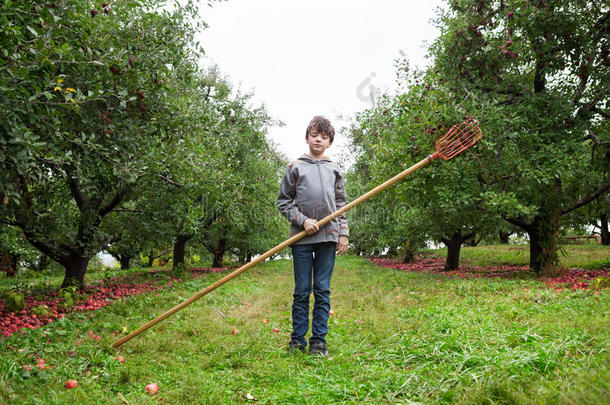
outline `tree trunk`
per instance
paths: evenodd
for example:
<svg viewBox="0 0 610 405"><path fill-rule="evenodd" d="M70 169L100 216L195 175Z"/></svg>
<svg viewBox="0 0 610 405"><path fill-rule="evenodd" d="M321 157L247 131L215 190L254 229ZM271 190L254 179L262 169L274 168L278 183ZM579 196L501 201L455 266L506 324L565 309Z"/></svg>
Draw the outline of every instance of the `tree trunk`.
<svg viewBox="0 0 610 405"><path fill-rule="evenodd" d="M123 255L119 255L118 257L120 265L121 270L125 270L129 269L129 265L131 260L133 257L134 256Z"/></svg>
<svg viewBox="0 0 610 405"><path fill-rule="evenodd" d="M606 246L610 246L610 232L608 220L608 215L604 213L600 215L601 229L600 234L601 232L601 241L602 245Z"/></svg>
<svg viewBox="0 0 610 405"><path fill-rule="evenodd" d="M246 261L247 263L251 262L252 258L252 252L248 251L246 257Z"/></svg>
<svg viewBox="0 0 610 405"><path fill-rule="evenodd" d="M148 256L148 261L146 267L151 268L153 265L155 257L153 256L153 252L151 251Z"/></svg>
<svg viewBox="0 0 610 405"><path fill-rule="evenodd" d="M173 270L182 269L185 267L185 248L186 242L192 237L189 235L177 235L174 242L173 257Z"/></svg>
<svg viewBox="0 0 610 405"><path fill-rule="evenodd" d="M19 261L19 256L15 255L10 255L11 257L10 268L6 275L9 277L13 277L16 275L18 263Z"/></svg>
<svg viewBox="0 0 610 405"><path fill-rule="evenodd" d="M447 247L447 253L446 260L444 268L445 271L451 270L455 270L459 269L459 265L460 253L462 243L462 239L460 234L454 234L451 239L443 241Z"/></svg>
<svg viewBox="0 0 610 405"><path fill-rule="evenodd" d="M217 243L214 253L214 257L212 267L216 268L221 267L222 267L223 259L226 248L226 241L224 238L220 238Z"/></svg>
<svg viewBox="0 0 610 405"><path fill-rule="evenodd" d="M474 232L465 235L460 232L453 233L449 239L445 238L441 238L441 240L447 247L447 255L445 264L444 269L446 271L459 269L460 253L463 242L475 236Z"/></svg>
<svg viewBox="0 0 610 405"><path fill-rule="evenodd" d="M499 242L502 244L509 244L509 238L512 233L507 231L507 232L500 230L498 233L499 238Z"/></svg>
<svg viewBox="0 0 610 405"><path fill-rule="evenodd" d="M411 263L414 261L415 255L412 249L408 248L405 248L405 254L403 258L403 263Z"/></svg>
<svg viewBox="0 0 610 405"><path fill-rule="evenodd" d="M64 279L61 285L61 288L72 286L76 286L80 289L84 287L84 278L90 258L79 255L72 254L72 255L66 257L61 263L65 269L65 274Z"/></svg>
<svg viewBox="0 0 610 405"><path fill-rule="evenodd" d="M533 222L526 230L529 236L530 242L530 270L534 271L538 274L550 274L557 268L559 261L557 250L559 235L559 221L560 215L558 211L545 215L539 215L535 217Z"/></svg>

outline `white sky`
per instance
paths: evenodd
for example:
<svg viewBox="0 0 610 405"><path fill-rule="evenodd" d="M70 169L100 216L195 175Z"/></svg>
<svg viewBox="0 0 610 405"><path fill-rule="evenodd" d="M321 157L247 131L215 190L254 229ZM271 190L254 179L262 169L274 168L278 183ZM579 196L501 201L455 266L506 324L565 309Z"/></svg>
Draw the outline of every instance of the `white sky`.
<svg viewBox="0 0 610 405"><path fill-rule="evenodd" d="M331 120L337 132L347 123L338 116L350 117L369 106L370 86L393 91L395 76L394 62L401 50L405 51L412 66L422 67L427 63L425 41L431 43L438 34L431 20L435 15L435 9L444 2L440 0L381 0L377 1L353 0L320 0L298 1L276 0L230 0L201 8L201 18L210 26L199 37L207 55L207 63L215 63L234 85L244 92L254 91L254 103L265 104L271 116L284 122L287 126L271 128L269 136L291 161L307 151L304 136L307 124L314 115L324 115ZM326 154L336 160L346 141L338 132L333 145Z"/></svg>

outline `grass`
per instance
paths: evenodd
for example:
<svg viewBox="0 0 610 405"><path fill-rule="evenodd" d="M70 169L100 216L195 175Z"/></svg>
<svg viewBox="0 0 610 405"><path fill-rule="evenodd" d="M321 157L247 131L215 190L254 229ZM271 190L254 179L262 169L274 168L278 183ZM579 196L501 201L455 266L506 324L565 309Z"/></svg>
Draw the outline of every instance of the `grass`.
<svg viewBox="0 0 610 405"><path fill-rule="evenodd" d="M7 403L211 403L468 403L477 404L496 403L605 404L610 396L610 295L606 289L597 295L586 290L557 295L536 280L475 279L463 280L379 268L360 258L346 255L337 259L331 296L334 315L330 318L328 341L331 358L323 359L285 353L285 346L289 338L292 273L290 260L277 260L256 267L122 346L119 351L108 348L118 337L112 332L135 328L220 278L223 274L205 274L199 279L189 279L159 293L130 297L93 313L76 313L44 327L0 341L0 402ZM55 368L25 374L22 364L34 364L33 352ZM161 389L155 397L147 396L143 386L155 381ZM464 249L476 253L474 257L494 257L484 248ZM79 387L68 391L62 385L70 378L78 379ZM86 338L88 329L101 336L101 341ZM119 353L126 357L124 365L112 360Z"/></svg>
<svg viewBox="0 0 610 405"><path fill-rule="evenodd" d="M525 245L494 245L492 246L479 246L475 247L463 246L460 253L460 259L467 263L479 266L493 266L508 265L529 266L529 246ZM559 251L560 265L567 268L596 269L606 267L610 267L610 248L599 244L568 244L561 246ZM430 251L434 255L442 257L446 256L447 252L446 248Z"/></svg>

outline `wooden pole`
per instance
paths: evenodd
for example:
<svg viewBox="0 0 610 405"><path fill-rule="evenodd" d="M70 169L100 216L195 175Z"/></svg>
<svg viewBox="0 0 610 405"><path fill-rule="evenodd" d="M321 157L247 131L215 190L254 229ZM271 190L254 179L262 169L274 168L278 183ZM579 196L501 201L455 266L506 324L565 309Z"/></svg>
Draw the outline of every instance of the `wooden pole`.
<svg viewBox="0 0 610 405"><path fill-rule="evenodd" d="M306 231L301 231L250 262L244 265L207 287L201 290L191 297L148 322L129 334L119 339L111 345L113 348L117 348L126 342L137 336L146 330L172 315L217 288L270 257L284 248L289 246L307 235ZM439 157L437 153L428 156L419 162L393 177L380 185L369 191L343 207L317 222L317 226L320 228L344 213L382 191L388 188L400 180L428 164Z"/></svg>

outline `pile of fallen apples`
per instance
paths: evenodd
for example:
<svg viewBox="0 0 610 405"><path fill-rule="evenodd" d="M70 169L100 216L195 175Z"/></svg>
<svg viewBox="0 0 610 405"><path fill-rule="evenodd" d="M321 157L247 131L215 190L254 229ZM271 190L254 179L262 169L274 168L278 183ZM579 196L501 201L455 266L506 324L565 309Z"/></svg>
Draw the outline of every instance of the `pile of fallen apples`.
<svg viewBox="0 0 610 405"><path fill-rule="evenodd" d="M143 282L127 282L123 279L114 277L106 280L100 280L86 287L86 291L78 295L84 299L77 300L70 306L63 305L65 300L58 290L47 292L44 298L33 296L25 296L25 309L13 312L7 306L4 300L0 299L0 336L9 338L14 332L24 333L26 329L35 329L62 318L68 313L76 311L85 311L96 310L110 304L115 300L125 297L153 292L169 287L181 280L172 278L168 281L158 282L147 281ZM193 277L199 278L204 272L219 272L225 270L224 268L198 268L192 269ZM160 271L154 271L153 274Z"/></svg>
<svg viewBox="0 0 610 405"><path fill-rule="evenodd" d="M377 266L409 272L429 273L464 279L479 278L494 278L498 277L510 279L529 272L529 266L462 266L457 270L452 270L448 271L444 270L444 259L433 257L418 257L411 263L404 263L398 259L380 258L372 257L368 259ZM538 279L546 284L553 290L569 290L586 289L598 284L596 280L608 278L610 275L610 268L603 268L596 270L566 269L561 275L555 276L538 277Z"/></svg>

